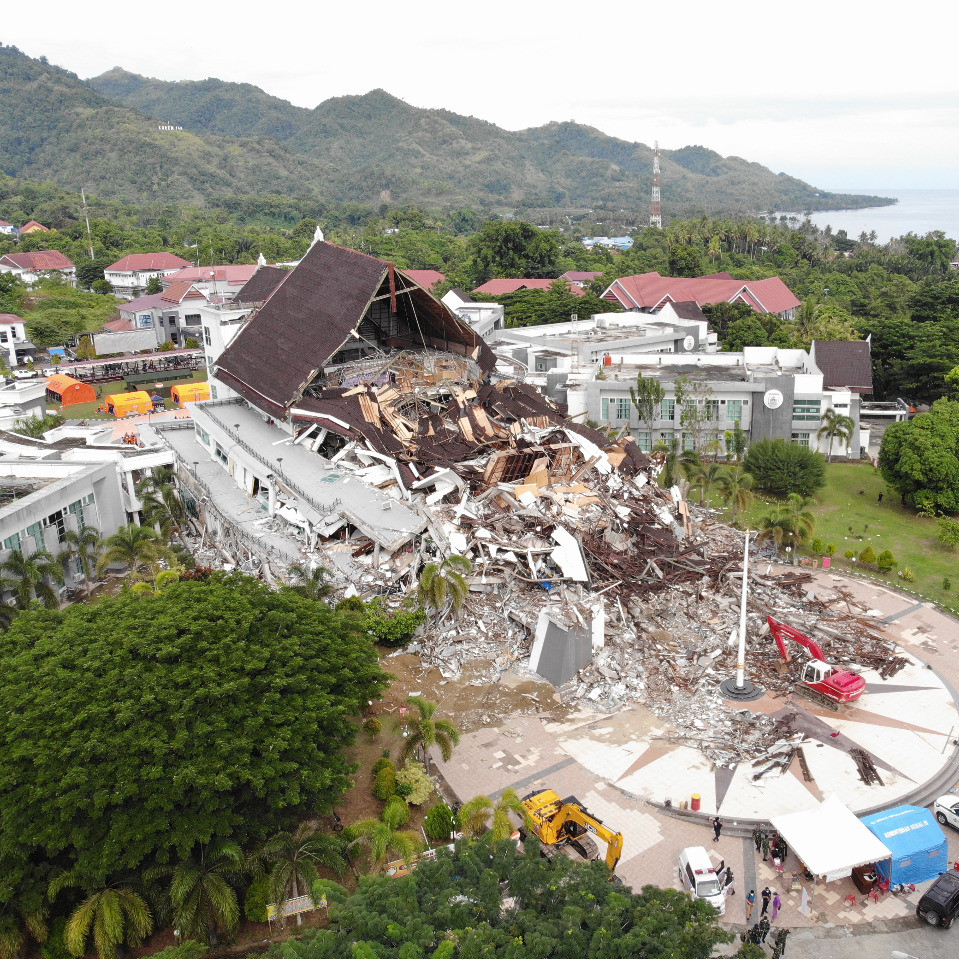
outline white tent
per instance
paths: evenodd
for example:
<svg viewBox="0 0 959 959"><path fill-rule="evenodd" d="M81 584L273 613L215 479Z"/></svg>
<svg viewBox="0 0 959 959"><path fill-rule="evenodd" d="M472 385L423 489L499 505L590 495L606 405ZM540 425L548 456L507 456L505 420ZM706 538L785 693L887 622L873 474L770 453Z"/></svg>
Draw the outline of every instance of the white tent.
<svg viewBox="0 0 959 959"><path fill-rule="evenodd" d="M824 877L828 881L849 876L855 867L883 861L891 857L891 851L833 794L829 796L816 808L776 817L771 820L772 825L783 837L789 846L815 877Z"/></svg>

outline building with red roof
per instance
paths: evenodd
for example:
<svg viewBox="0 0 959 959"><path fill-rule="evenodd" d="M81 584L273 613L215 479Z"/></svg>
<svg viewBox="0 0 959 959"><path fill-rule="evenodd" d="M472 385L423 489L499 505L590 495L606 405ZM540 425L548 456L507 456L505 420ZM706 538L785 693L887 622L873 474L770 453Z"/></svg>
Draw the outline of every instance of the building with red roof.
<svg viewBox="0 0 959 959"><path fill-rule="evenodd" d="M76 269L71 260L58 250L44 250L30 252L5 254L0 259L0 272L13 274L29 286L33 286L41 277L55 273L64 277L71 285L75 285Z"/></svg>
<svg viewBox="0 0 959 959"><path fill-rule="evenodd" d="M668 302L696 301L700 306L724 302L745 303L758 313L772 313L784 319L793 319L800 301L779 277L745 281L736 279L726 272L691 278L662 277L658 271L616 279L604 293L602 298L619 303L626 311L641 312L657 312Z"/></svg>
<svg viewBox="0 0 959 959"><path fill-rule="evenodd" d="M592 271L568 271L561 275L560 279L564 279L575 286L583 288L595 279L602 276L602 272Z"/></svg>
<svg viewBox="0 0 959 959"><path fill-rule="evenodd" d="M488 296L501 296L528 289L549 290L556 281L555 279L503 278L498 278L490 280L473 290L472 293ZM568 282L569 291L575 295L582 296L585 292L582 288Z"/></svg>
<svg viewBox="0 0 959 959"><path fill-rule="evenodd" d="M258 264L228 264L210 266L186 267L164 277L161 281L165 289L176 283L188 283L211 299L232 300L235 296L251 279L258 269Z"/></svg>
<svg viewBox="0 0 959 959"><path fill-rule="evenodd" d="M104 272L105 279L112 285L116 294L133 297L145 291L151 279L164 277L192 265L189 261L168 252L130 254L106 268Z"/></svg>
<svg viewBox="0 0 959 959"><path fill-rule="evenodd" d="M120 306L121 319L132 324L132 330L155 330L155 346L169 341L182 346L189 337L199 340L202 336L201 307L207 304L208 298L197 285L185 280L179 280L168 284L162 293L138 297Z"/></svg>
<svg viewBox="0 0 959 959"><path fill-rule="evenodd" d="M430 292L433 292L435 286L446 279L446 275L436 270L428 269L421 270L404 270L405 275L407 276L420 286Z"/></svg>
<svg viewBox="0 0 959 959"><path fill-rule="evenodd" d="M34 220L30 220L20 228L20 235L36 232L50 232L49 228Z"/></svg>

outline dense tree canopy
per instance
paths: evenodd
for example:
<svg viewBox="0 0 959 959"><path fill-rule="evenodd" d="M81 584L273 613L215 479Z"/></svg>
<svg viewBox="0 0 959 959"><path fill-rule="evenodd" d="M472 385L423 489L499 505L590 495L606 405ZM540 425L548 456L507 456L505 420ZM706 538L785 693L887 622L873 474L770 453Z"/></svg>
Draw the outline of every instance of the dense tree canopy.
<svg viewBox="0 0 959 959"><path fill-rule="evenodd" d="M891 425L884 434L879 455L879 466L885 480L900 493L904 501L920 509L946 513L959 513L959 402L941 399L934 403L929 413L920 414L912 420Z"/></svg>
<svg viewBox="0 0 959 959"><path fill-rule="evenodd" d="M825 457L813 450L778 438L761 440L750 445L744 463L746 471L752 475L758 489L779 497L785 497L792 493L796 493L804 497L811 496L825 485Z"/></svg>
<svg viewBox="0 0 959 959"><path fill-rule="evenodd" d="M342 904L330 904L331 928L273 948L269 959L354 959L359 956L380 959L476 959L541 956L599 959L642 956L646 959L707 959L715 946L732 938L719 927L712 906L678 891L647 886L637 895L609 882L606 866L598 862L585 866L558 855L552 862L539 855L537 842L528 842L526 854L518 858L515 844L509 841L492 844L488 838L476 842L460 841L453 856L442 851L436 861L421 864L413 875L400 879L383 877L363 879L358 892Z"/></svg>
<svg viewBox="0 0 959 959"><path fill-rule="evenodd" d="M386 685L370 641L356 634L341 614L289 591L275 592L247 576L215 574L206 580L175 583L149 596L125 595L61 611L33 610L23 613L0 639L0 903L35 893L49 879L68 872L77 884L89 889L119 873L186 857L199 845L227 839L243 844L295 823L306 811L329 809L347 786L351 766L341 751L356 735L350 718Z"/></svg>

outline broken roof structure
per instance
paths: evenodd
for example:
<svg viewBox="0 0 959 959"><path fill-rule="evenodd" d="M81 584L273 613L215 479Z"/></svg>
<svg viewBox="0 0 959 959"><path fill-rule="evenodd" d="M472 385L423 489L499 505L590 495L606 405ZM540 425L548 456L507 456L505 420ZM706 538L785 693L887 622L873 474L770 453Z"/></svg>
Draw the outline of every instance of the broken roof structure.
<svg viewBox="0 0 959 959"><path fill-rule="evenodd" d="M482 340L450 310L388 262L322 241L315 243L297 267L282 281L218 360L216 376L251 403L271 415L287 419L293 406L352 376L358 382L382 377L389 382L388 359L402 350L429 350L459 356L477 363L477 372L488 372L495 364L495 357Z"/></svg>

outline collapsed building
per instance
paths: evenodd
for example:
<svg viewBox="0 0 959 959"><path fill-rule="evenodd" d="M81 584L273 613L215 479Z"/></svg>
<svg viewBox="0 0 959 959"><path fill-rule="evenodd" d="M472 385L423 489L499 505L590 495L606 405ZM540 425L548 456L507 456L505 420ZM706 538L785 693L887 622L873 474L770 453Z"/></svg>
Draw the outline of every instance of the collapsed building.
<svg viewBox="0 0 959 959"><path fill-rule="evenodd" d="M213 366L216 400L192 404L193 430L159 428L178 459L189 505L199 518L198 559L225 562L282 582L293 563L326 567L338 585L368 596L401 596L414 590L422 564L455 554L470 557L468 614L427 629L412 648L450 679L485 663L481 682L494 683L509 673L535 674L556 686L564 700L610 710L629 702L643 702L707 747L708 713L691 693L715 686L733 671L743 537L689 502L682 485L663 490L656 482L662 454L646 455L628 434L617 438L568 418L566 409L524 381L508 357L499 360L470 326L393 264L319 240L294 270L257 279L255 304ZM812 628L801 582L756 576L750 630L760 637L765 613L795 618ZM758 746L752 733L735 749L754 752L795 733L773 723ZM869 650L880 659L892 648L878 635ZM730 720L718 696L710 695L719 725ZM724 733L716 749L733 749ZM863 633L855 623L839 631Z"/></svg>

